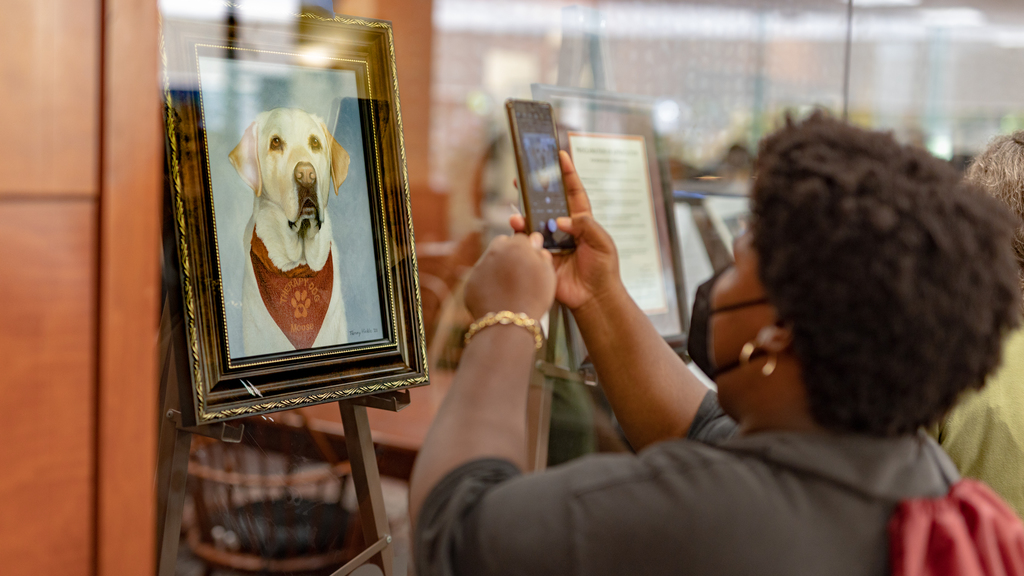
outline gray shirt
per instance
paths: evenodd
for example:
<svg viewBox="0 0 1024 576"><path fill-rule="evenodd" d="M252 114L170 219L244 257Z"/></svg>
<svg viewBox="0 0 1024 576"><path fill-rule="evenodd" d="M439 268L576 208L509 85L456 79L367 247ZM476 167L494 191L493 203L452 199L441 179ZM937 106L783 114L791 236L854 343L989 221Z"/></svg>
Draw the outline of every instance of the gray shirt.
<svg viewBox="0 0 1024 576"><path fill-rule="evenodd" d="M766 432L737 437L736 424L721 411L714 393L707 394L686 439L658 443L635 455L595 455L533 475L523 475L507 460L476 460L448 474L434 489L423 505L415 537L416 568L419 576L456 574L461 576L520 575L601 576L641 574L881 575L888 573L888 543L886 525L896 503L907 498L944 496L958 475L940 448L924 434L887 439L853 435Z"/></svg>

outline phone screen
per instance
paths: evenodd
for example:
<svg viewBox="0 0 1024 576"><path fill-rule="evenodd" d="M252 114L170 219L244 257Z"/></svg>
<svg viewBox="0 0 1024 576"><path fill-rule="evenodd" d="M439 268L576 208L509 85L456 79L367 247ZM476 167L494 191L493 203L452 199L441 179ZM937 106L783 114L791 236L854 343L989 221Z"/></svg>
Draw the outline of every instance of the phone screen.
<svg viewBox="0 0 1024 576"><path fill-rule="evenodd" d="M544 238L544 248L554 251L572 250L575 246L572 236L557 229L555 218L569 215L558 156L559 149L550 107L544 103L528 101L512 100L509 107L510 119L514 125L513 136L518 138L517 147L517 159L528 224L532 231L540 232Z"/></svg>

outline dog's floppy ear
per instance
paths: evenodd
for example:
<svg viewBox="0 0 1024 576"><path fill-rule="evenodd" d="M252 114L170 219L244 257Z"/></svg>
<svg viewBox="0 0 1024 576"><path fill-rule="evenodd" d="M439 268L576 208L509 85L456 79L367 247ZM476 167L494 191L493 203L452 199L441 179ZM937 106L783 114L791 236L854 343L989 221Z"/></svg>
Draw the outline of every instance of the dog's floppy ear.
<svg viewBox="0 0 1024 576"><path fill-rule="evenodd" d="M331 133L327 130L325 125L321 123L330 145L331 157L331 173L334 191L337 196L340 186L347 176L350 160L350 156L346 150L336 141Z"/></svg>
<svg viewBox="0 0 1024 576"><path fill-rule="evenodd" d="M230 161L245 183L259 196L261 192L262 184L258 150L258 131L257 122L253 122L246 130L237 146L229 154Z"/></svg>

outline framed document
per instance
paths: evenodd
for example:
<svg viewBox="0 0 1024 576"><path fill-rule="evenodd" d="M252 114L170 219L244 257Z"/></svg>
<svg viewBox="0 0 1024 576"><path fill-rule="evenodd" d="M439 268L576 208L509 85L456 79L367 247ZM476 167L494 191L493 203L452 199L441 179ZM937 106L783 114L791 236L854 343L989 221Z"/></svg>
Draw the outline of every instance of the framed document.
<svg viewBox="0 0 1024 576"><path fill-rule="evenodd" d="M180 304L172 307L181 322L178 381L187 383L189 415L199 424L426 384L427 369L391 27L389 22L338 17L330 20L303 13L283 22L257 24L164 18L165 91L170 229L164 239L176 249L165 251L175 286L167 294Z"/></svg>
<svg viewBox="0 0 1024 576"><path fill-rule="evenodd" d="M679 351L684 347L688 320L685 310L681 262L676 243L672 193L669 179L664 177L658 160L653 120L653 100L620 94L536 84L532 86L534 99L549 101L553 107L560 145L570 153L590 199L595 219L612 235L619 253L621 275L629 294L645 312L663 337Z"/></svg>
<svg viewBox="0 0 1024 576"><path fill-rule="evenodd" d="M568 132L568 146L578 173L588 193L595 219L603 225L615 242L618 252L622 279L629 293L644 312L655 316L667 313L669 309L662 267L661 248L658 241L657 214L655 210L644 137L640 136Z"/></svg>

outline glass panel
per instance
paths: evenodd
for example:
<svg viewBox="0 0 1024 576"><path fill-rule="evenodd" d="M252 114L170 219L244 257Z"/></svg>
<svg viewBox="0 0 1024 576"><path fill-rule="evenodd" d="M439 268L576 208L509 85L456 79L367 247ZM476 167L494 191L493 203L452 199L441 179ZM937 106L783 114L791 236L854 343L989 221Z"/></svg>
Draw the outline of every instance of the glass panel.
<svg viewBox="0 0 1024 576"><path fill-rule="evenodd" d="M450 271L445 285L452 291L437 313L429 354L437 376L456 367L465 330L473 319L460 303L459 279L495 235L509 233L508 218L519 205L513 156L502 102L507 98L528 98L550 92L531 90L533 84L604 90L651 101L660 172L683 202L675 213L683 260L684 309L688 311L696 286L731 259L731 241L746 220L746 195L757 142L791 110L801 115L818 106L842 114L848 6L837 0L753 0L656 2L593 2L582 8L569 2L454 0L435 0L431 116L430 182L433 190L445 195L448 204L449 242L432 248L447 250ZM597 389L578 389L580 385L555 379L549 462L563 461L593 450L625 448L607 411L593 409L605 402ZM580 421L597 432L581 433Z"/></svg>
<svg viewBox="0 0 1024 576"><path fill-rule="evenodd" d="M592 30L603 36L603 84L596 87L654 98L665 156L675 181L701 177L746 177L757 142L788 108L805 111L816 105L841 112L847 8L835 0L788 0L773 2L752 0L723 2L598 2L594 5L604 25ZM516 202L501 101L509 97L530 97L530 83L564 84L570 87L595 87L595 79L590 69L576 77L559 70L560 59L570 59L563 30L575 27L562 12L567 4L548 2L437 0L435 4L434 76L431 127L431 184L449 196L452 239L483 230L484 240L505 227L510 202ZM743 193L743 185L727 187L730 192Z"/></svg>
<svg viewBox="0 0 1024 576"><path fill-rule="evenodd" d="M414 271L407 244L384 244L382 230L407 231L405 152L399 145L390 29L378 23L327 23L328 11L299 19L300 2L213 3L167 0L161 3L169 124L189 127L172 133L185 204L211 200L215 214L201 231L217 253L215 285L223 287L221 318L231 348L225 359L260 356L249 368L254 372L296 350L351 344L360 350L374 350L372 362L358 359L377 379L390 372L380 339L392 339L391 359L418 358L409 304L383 289ZM373 448L379 468L384 505L376 516L365 511L366 491L357 496L359 456L349 453L336 402L182 430L163 421L160 466L177 456L179 468L161 478L162 499L176 505L160 512L181 520L180 529L162 540L180 540L173 568L180 575L280 574L314 576L331 574L372 545L390 542L394 574L406 574L409 562L407 484L418 440L408 440L374 414ZM206 399L224 401L232 415L298 405L296 395L278 380L261 389L258 375L234 378L235 390L206 389ZM177 333L166 340L164 386L186 387L179 396L189 396L192 383L187 354L208 355L207 343L190 350ZM241 286L252 278L256 304L280 331L245 327L254 316ZM336 385L346 374L316 378L307 368L292 366L274 369L307 385ZM180 408L173 387L161 412L180 424L182 412L191 417L192 407ZM306 261L289 267L274 260L267 243L280 255L290 247ZM253 349L249 336L282 336L267 349ZM175 318L165 317L165 333L183 329L184 311ZM289 302L286 290L265 291L274 282L299 287ZM313 263L313 240L326 238L318 265ZM244 263L265 265L258 287L252 265L243 280ZM275 406L256 406L283 391L290 395ZM345 365L335 357L316 361L335 370ZM332 328L331 339L313 341L323 326ZM167 229L168 251L178 247L171 228ZM374 566L362 566L356 576L380 573ZM190 245L184 252L197 262L201 253ZM304 404L339 396L319 393ZM322 279L307 291L302 278ZM389 327L400 317L403 333ZM174 520L160 527L179 528Z"/></svg>
<svg viewBox="0 0 1024 576"><path fill-rule="evenodd" d="M396 574L408 573L408 526L404 510L408 467L458 365L464 333L473 319L462 304L462 280L493 236L509 233L508 217L519 208L513 155L503 105L506 98L532 98L534 84L610 91L651 104L658 169L675 197L675 240L681 253L687 311L697 285L730 261L731 240L744 228L751 171L757 143L790 112L800 116L819 106L867 127L893 130L901 140L925 145L935 154L962 164L997 133L1024 128L1024 82L1015 71L1024 61L1024 7L1007 0L858 0L850 22L845 0L770 0L592 1L581 7L569 1L523 0L432 0L432 25L422 20L400 22L405 4L398 0L352 0L332 3L356 15L395 20L398 64L405 100L407 143L414 130L428 143L408 152L428 159L409 163L418 236L417 250L431 369L431 387L413 391L413 405L399 414L370 411L386 482L384 492L396 545ZM352 482L344 468L344 444L336 406L326 405L249 421L242 444L229 445L204 440L194 443L190 463L187 511L179 574L198 574L208 565L227 575L240 568L200 559L203 549L218 556L248 550L260 558L290 559L340 550L348 556L361 549ZM599 390L568 379L549 377L552 394L547 462L554 464L591 452L628 450ZM256 18L266 30L287 31L300 3L249 2L231 18ZM181 18L228 19L227 4L164 1ZM585 351L561 342L551 356L565 366L584 359ZM430 53L427 79L402 64L403 59ZM552 330L571 330L556 318Z"/></svg>
<svg viewBox="0 0 1024 576"><path fill-rule="evenodd" d="M934 155L951 160L962 168L996 134L1024 128L1024 80L1016 72L1024 63L1024 4L996 0L962 0L955 2L933 0L891 1L867 2L857 6L854 18L850 100L851 120L866 126L891 130L903 141L926 146Z"/></svg>

